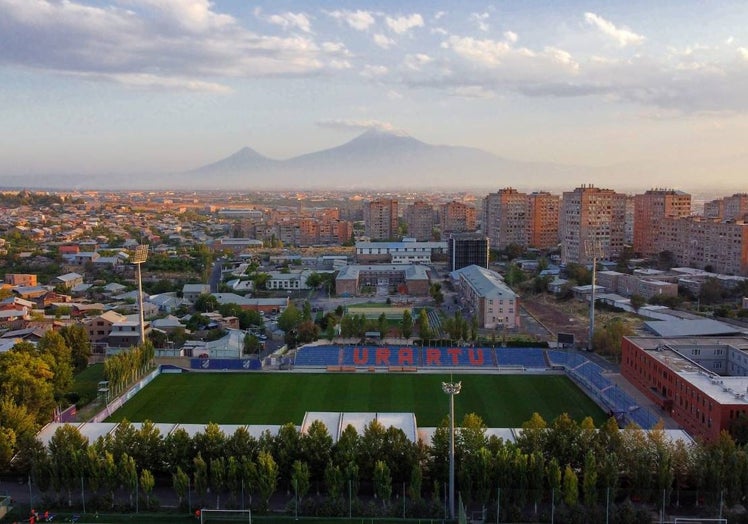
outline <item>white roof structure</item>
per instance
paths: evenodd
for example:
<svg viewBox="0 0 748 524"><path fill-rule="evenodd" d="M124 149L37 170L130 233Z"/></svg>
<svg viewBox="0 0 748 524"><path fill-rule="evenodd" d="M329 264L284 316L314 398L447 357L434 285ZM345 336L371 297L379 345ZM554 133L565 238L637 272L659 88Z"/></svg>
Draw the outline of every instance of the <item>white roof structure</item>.
<svg viewBox="0 0 748 524"><path fill-rule="evenodd" d="M403 430L407 438L413 442L421 441L427 444L431 443L436 427L416 428L415 417L412 413L351 413L329 412L307 412L301 427L296 427L301 433L306 432L313 421L318 420L323 422L333 438L333 442L337 442L342 432L350 423L361 436L365 428L372 420L377 419L386 427L395 427ZM84 438L91 444L99 438L116 431L118 423L84 423L70 424L76 427ZM275 436L280 429L281 425L253 425L228 424L219 426L224 435L230 437L240 428L245 428L253 438L259 439L266 431ZM205 430L206 424L154 423L155 428L164 437L179 429L184 429L191 438ZM486 428L486 437L495 436L509 442L515 442L523 430L520 428ZM688 446L695 442L685 430L664 429L665 438L672 442L682 441ZM57 429L68 424L64 423L48 423L36 436L43 445L47 446ZM141 430L142 422L131 423L136 430ZM629 431L621 428L621 432ZM342 426L343 421L348 422Z"/></svg>

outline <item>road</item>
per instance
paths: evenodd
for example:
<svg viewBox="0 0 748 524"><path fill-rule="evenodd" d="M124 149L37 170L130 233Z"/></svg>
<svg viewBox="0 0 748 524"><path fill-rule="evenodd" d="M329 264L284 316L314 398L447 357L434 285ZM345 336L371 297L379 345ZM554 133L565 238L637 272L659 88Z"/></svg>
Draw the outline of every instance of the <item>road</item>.
<svg viewBox="0 0 748 524"><path fill-rule="evenodd" d="M214 261L209 281L210 289L211 293L218 293L218 287L221 281L222 261L221 259L217 259Z"/></svg>

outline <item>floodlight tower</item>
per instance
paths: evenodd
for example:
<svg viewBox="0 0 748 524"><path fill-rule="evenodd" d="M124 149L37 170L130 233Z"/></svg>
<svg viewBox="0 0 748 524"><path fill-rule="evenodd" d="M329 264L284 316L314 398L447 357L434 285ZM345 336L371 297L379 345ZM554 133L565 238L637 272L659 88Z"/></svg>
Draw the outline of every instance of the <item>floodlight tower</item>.
<svg viewBox="0 0 748 524"><path fill-rule="evenodd" d="M598 257L601 257L601 246L599 240L586 242L586 248L587 254L592 256L592 281L589 317L588 351L593 351L593 340L594 333L595 311L596 289L596 269Z"/></svg>
<svg viewBox="0 0 748 524"><path fill-rule="evenodd" d="M147 260L148 252L148 245L141 244L136 247L130 261L137 267L138 297L139 323L140 335L140 341L142 345L145 341L145 329L143 305L142 288L141 265L143 263Z"/></svg>
<svg viewBox="0 0 748 524"><path fill-rule="evenodd" d="M444 393L449 395L450 399L450 440L449 463L449 498L450 518L455 519L455 434L454 411L454 399L455 395L459 394L461 390L461 382L442 382L442 389Z"/></svg>

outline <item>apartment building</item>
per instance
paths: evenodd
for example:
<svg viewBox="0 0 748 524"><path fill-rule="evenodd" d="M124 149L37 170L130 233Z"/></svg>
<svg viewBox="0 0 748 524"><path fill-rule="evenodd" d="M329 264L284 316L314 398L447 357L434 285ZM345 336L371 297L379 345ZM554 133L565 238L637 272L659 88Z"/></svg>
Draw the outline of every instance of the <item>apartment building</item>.
<svg viewBox="0 0 748 524"><path fill-rule="evenodd" d="M748 222L727 222L699 217L689 217L687 218L664 218L660 224L660 238L661 250L671 252L676 264L703 269L709 267L712 272L737 275L748 275Z"/></svg>
<svg viewBox="0 0 748 524"><path fill-rule="evenodd" d="M730 196L715 200L705 203L704 212L704 217L719 219L725 221L748 221L748 193L737 193Z"/></svg>
<svg viewBox="0 0 748 524"><path fill-rule="evenodd" d="M590 264L595 256L600 260L614 260L620 255L624 247L625 229L626 195L610 189L597 188L592 185L583 185L572 191L563 193L560 221L562 251L561 256L564 263Z"/></svg>
<svg viewBox="0 0 748 524"><path fill-rule="evenodd" d="M534 248L543 249L549 249L557 247L559 242L559 218L561 201L559 197L548 192L534 192L527 195L529 203L529 246Z"/></svg>
<svg viewBox="0 0 748 524"><path fill-rule="evenodd" d="M519 305L519 297L503 281L500 275L494 271L475 265L470 265L453 272L451 276L463 302L470 310L471 315L478 319L479 327L487 329L514 328L520 326Z"/></svg>
<svg viewBox="0 0 748 524"><path fill-rule="evenodd" d="M664 218L675 218L686 217L691 214L691 195L683 192L670 189L653 189L634 196L634 227L633 250L639 255L648 257L653 256L662 251L660 240L660 224Z"/></svg>
<svg viewBox="0 0 748 524"><path fill-rule="evenodd" d="M530 202L527 194L519 192L512 188L504 188L495 193L491 193L484 198L483 209L483 231L490 241L492 246L498 249L503 249L512 243L525 247L529 245L530 227ZM543 200L535 200L539 204ZM540 206L538 210L542 214Z"/></svg>
<svg viewBox="0 0 748 524"><path fill-rule="evenodd" d="M365 235L372 240L386 240L393 239L398 236L398 201L389 199L381 199L364 203L364 215Z"/></svg>
<svg viewBox="0 0 748 524"><path fill-rule="evenodd" d="M417 201L404 209L404 218L407 228L408 237L414 238L418 241L427 241L431 240L435 223L435 211L432 205L424 201Z"/></svg>
<svg viewBox="0 0 748 524"><path fill-rule="evenodd" d="M456 201L451 201L440 206L440 223L442 234L453 232L468 232L475 231L476 227L476 211L475 207Z"/></svg>

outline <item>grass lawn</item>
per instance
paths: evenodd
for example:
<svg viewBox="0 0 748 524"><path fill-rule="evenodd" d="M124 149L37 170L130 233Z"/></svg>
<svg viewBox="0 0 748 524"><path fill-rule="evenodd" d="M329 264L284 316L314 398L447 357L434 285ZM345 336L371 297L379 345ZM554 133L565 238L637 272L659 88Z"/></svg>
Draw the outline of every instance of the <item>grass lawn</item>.
<svg viewBox="0 0 748 524"><path fill-rule="evenodd" d="M74 382L72 390L80 394L81 404L86 404L96 399L98 395L98 385L99 381L105 380L104 375L104 364L95 364L90 366L74 377Z"/></svg>
<svg viewBox="0 0 748 524"><path fill-rule="evenodd" d="M441 390L441 382L450 379L448 375L435 374L399 375L380 373L337 374L277 373L206 373L162 374L107 420L114 421L125 419L134 422L150 421L169 423L268 424L301 423L306 411L415 412L418 425L426 427L437 426L448 413L448 398ZM456 417L458 421L467 413L473 412L481 416L488 427L518 427L536 411L549 422L565 411L576 421L590 415L598 426L606 419L605 413L565 376L455 374L453 380L463 382L462 392L455 400Z"/></svg>

